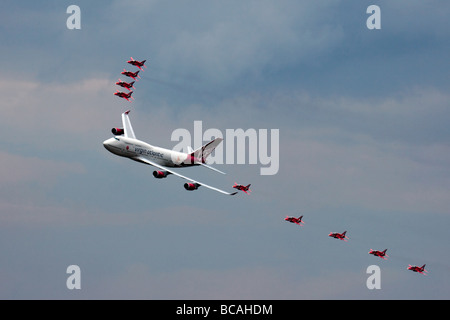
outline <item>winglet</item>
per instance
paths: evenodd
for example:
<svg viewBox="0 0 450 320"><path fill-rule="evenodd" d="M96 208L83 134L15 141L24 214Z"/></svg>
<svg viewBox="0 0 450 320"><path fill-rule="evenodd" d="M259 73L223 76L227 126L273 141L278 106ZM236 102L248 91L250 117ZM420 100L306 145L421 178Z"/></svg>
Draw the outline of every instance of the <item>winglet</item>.
<svg viewBox="0 0 450 320"><path fill-rule="evenodd" d="M131 111L129 110L122 114L122 122L124 130L124 136L128 138L136 139L130 120L128 116L128 113Z"/></svg>

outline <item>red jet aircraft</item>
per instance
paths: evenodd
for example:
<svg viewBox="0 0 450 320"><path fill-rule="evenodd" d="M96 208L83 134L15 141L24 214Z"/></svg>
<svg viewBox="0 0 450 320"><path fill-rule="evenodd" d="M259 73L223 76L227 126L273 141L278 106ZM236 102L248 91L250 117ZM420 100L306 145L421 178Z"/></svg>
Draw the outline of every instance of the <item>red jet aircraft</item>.
<svg viewBox="0 0 450 320"><path fill-rule="evenodd" d="M123 72L120 73L122 74L129 77L134 79L135 81L137 76L138 79L139 78L141 77L139 75L138 77L139 70L133 73L134 72L126 71L125 68Z"/></svg>
<svg viewBox="0 0 450 320"><path fill-rule="evenodd" d="M143 64L147 61L145 60L139 61L135 60L131 57L129 58L131 59L126 62L137 67L141 70L144 70L141 68L142 66L147 67Z"/></svg>
<svg viewBox="0 0 450 320"><path fill-rule="evenodd" d="M337 239L345 241L347 241L348 237L346 237L346 233L347 231L342 232L344 233L340 233L334 232L330 233L329 236L334 238Z"/></svg>
<svg viewBox="0 0 450 320"><path fill-rule="evenodd" d="M303 215L298 218L295 217L291 217L287 216L284 220L289 222L297 224L301 226L304 226L300 223L305 223L302 221Z"/></svg>
<svg viewBox="0 0 450 320"><path fill-rule="evenodd" d="M119 81L115 83L115 84L125 88L129 90L130 91L132 90L129 88L134 88L133 83L134 85L135 81L133 81L129 83L126 82L121 80L120 78Z"/></svg>
<svg viewBox="0 0 450 320"><path fill-rule="evenodd" d="M370 249L370 253L369 251L368 253L386 260L386 259L384 258L389 256L387 255L386 254L387 249L386 249L383 251L381 251Z"/></svg>
<svg viewBox="0 0 450 320"><path fill-rule="evenodd" d="M251 192L251 190L249 188L251 184L249 184L246 186L235 183L236 184L232 187L235 188L244 192L247 194L249 193L247 191Z"/></svg>
<svg viewBox="0 0 450 320"><path fill-rule="evenodd" d="M426 275L424 272L428 272L429 271L425 270L425 264L421 267L409 265L408 270L413 270L411 271L416 272Z"/></svg>
<svg viewBox="0 0 450 320"><path fill-rule="evenodd" d="M133 92L134 91L131 91L128 93L121 92L117 90L117 92L113 94L115 95L122 98L126 99L128 102L130 97L132 99L134 100L135 99L131 97L131 96Z"/></svg>

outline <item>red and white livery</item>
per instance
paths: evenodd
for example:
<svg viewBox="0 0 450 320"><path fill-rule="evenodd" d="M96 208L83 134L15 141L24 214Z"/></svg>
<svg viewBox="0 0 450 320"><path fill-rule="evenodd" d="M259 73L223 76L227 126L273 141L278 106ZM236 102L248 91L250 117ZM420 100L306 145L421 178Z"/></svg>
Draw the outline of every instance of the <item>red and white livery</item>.
<svg viewBox="0 0 450 320"><path fill-rule="evenodd" d="M240 184L234 183L236 184L232 187L234 188L244 192L247 194L250 194L247 192L251 192L251 190L249 188L251 184L249 184L246 186Z"/></svg>
<svg viewBox="0 0 450 320"><path fill-rule="evenodd" d="M155 167L156 169L153 173L154 177L159 179L167 177L168 174L176 176L188 181L184 184L184 188L189 191L196 190L201 186L228 195L234 195L238 192L231 193L195 180L180 174L171 168L179 168L195 166L203 166L218 172L222 172L210 166L205 164L206 159L222 141L222 138L217 138L199 148L188 153L179 152L151 145L143 141L136 138L128 115L130 111L127 111L122 114L122 128L114 128L111 130L114 136L103 142L104 147L113 154L120 156Z"/></svg>
<svg viewBox="0 0 450 320"><path fill-rule="evenodd" d="M133 81L129 83L126 82L121 80L122 79L118 79L118 82L114 83L117 85L127 89L128 89L130 92L132 87L134 89L133 83L134 85L135 81Z"/></svg>
<svg viewBox="0 0 450 320"><path fill-rule="evenodd" d="M387 258L388 256L386 253L387 249L386 249L382 251L381 251L370 249L370 251L368 253L381 258L386 260L386 256Z"/></svg>
<svg viewBox="0 0 450 320"><path fill-rule="evenodd" d="M117 90L115 94L114 92L114 95L118 96L118 97L126 99L127 101L131 101L128 99L133 99L134 101L134 98L130 96L133 94L133 91L128 92L130 93L121 92Z"/></svg>
<svg viewBox="0 0 450 320"><path fill-rule="evenodd" d="M146 60L139 61L134 59L132 58L134 57L130 57L130 58L131 59L126 62L137 67L141 70L143 70L142 67L146 67L145 68L147 67L143 64L145 64Z"/></svg>
<svg viewBox="0 0 450 320"><path fill-rule="evenodd" d="M283 220L293 223L294 223L298 225L303 226L302 223L304 223L303 219L302 221L303 216L303 215L299 217L298 218L294 217L285 216L287 217Z"/></svg>
<svg viewBox="0 0 450 320"><path fill-rule="evenodd" d="M136 81L138 80L135 78L140 78L140 76L138 75L140 71L139 70L135 72L128 71L124 69L124 71L120 73L135 80Z"/></svg>
<svg viewBox="0 0 450 320"><path fill-rule="evenodd" d="M333 237L333 238L345 241L347 241L347 239L350 239L346 236L346 232L348 231L344 231L343 233L331 232L329 235L329 237Z"/></svg>
<svg viewBox="0 0 450 320"><path fill-rule="evenodd" d="M429 271L425 270L425 263L424 265L420 267L416 266L409 265L408 268L408 270L410 270L414 272L418 272L418 273L426 275L426 273Z"/></svg>

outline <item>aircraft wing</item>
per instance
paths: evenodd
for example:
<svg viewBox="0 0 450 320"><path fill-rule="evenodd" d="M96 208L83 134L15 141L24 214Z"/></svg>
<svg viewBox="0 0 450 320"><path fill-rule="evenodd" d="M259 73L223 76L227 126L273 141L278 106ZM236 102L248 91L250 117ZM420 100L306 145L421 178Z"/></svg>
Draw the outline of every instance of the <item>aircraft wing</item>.
<svg viewBox="0 0 450 320"><path fill-rule="evenodd" d="M130 138L136 139L134 132L129 119L128 114L131 111L129 110L122 114L122 122L124 130L124 136Z"/></svg>
<svg viewBox="0 0 450 320"><path fill-rule="evenodd" d="M196 183L200 185L215 191L228 195L234 195L238 193L236 192L230 193L214 187L208 185L190 178L182 175L174 171L145 158L140 156L139 156L132 158L132 159L155 167L168 172L181 178L191 182Z"/></svg>

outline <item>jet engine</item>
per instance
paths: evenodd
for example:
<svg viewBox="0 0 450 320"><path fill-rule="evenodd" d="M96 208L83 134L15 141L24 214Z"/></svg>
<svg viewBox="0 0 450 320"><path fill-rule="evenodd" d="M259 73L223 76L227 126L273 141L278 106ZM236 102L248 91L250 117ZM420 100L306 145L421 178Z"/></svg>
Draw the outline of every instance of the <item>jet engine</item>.
<svg viewBox="0 0 450 320"><path fill-rule="evenodd" d="M195 190L197 190L200 185L201 184L195 183L185 183L184 186L185 189L190 191Z"/></svg>
<svg viewBox="0 0 450 320"><path fill-rule="evenodd" d="M112 128L111 132L115 135L123 135L124 133L124 129L122 128Z"/></svg>
<svg viewBox="0 0 450 320"><path fill-rule="evenodd" d="M153 175L154 177L159 179L167 177L170 173L171 172L163 171L153 171Z"/></svg>

